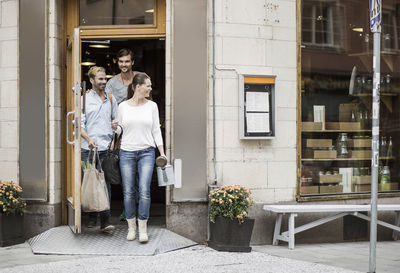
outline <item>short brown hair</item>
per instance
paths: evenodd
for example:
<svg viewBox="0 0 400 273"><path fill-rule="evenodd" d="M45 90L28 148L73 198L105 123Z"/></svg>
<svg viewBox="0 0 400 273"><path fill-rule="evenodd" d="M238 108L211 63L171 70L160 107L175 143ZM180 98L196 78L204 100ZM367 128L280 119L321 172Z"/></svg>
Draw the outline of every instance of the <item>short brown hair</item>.
<svg viewBox="0 0 400 273"><path fill-rule="evenodd" d="M119 51L117 54L117 58L119 59L121 57L128 56L129 54L132 62L134 57L133 55L133 52L129 49L124 48L120 50Z"/></svg>
<svg viewBox="0 0 400 273"><path fill-rule="evenodd" d="M88 74L89 78L94 79L97 74L97 73L102 72L106 72L105 68L98 66L93 66L89 69Z"/></svg>

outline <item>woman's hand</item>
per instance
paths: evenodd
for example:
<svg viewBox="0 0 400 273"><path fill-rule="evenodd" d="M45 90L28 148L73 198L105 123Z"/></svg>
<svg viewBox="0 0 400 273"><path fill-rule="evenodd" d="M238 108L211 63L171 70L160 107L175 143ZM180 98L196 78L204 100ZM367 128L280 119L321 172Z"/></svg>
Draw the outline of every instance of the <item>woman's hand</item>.
<svg viewBox="0 0 400 273"><path fill-rule="evenodd" d="M113 130L115 131L117 129L118 125L118 121L119 120L116 119L112 120L112 121L111 125Z"/></svg>

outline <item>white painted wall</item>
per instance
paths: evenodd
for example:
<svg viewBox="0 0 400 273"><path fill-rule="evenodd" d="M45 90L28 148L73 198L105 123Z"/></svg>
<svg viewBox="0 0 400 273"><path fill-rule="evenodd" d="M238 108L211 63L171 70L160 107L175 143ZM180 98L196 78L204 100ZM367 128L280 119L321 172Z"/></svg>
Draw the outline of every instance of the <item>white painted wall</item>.
<svg viewBox="0 0 400 273"><path fill-rule="evenodd" d="M294 200L296 191L296 0L253 0L249 1L235 0L216 0L216 120L217 176L219 184L239 184L249 187L252 191L255 202L270 203ZM239 140L239 130L238 74L253 74L276 75L276 138L272 140ZM213 163L212 118L212 1L209 0L209 94L208 105L209 109L208 128L208 170L209 184L214 180Z"/></svg>
<svg viewBox="0 0 400 273"><path fill-rule="evenodd" d="M19 95L18 86L18 22L19 16L17 0L0 0L0 180L13 181L18 183L19 164L18 161L18 145L19 141L18 128L18 116L19 110L18 93Z"/></svg>
<svg viewBox="0 0 400 273"><path fill-rule="evenodd" d="M62 131L62 103L61 105L62 91L61 81L62 73L62 31L63 13L61 0L48 0L48 40L47 44L48 54L47 58L48 72L48 109L49 151L49 157L48 161L49 171L48 177L49 193L49 203L51 204L60 203L62 198L62 185L61 181L62 171L62 146L63 136L61 135Z"/></svg>

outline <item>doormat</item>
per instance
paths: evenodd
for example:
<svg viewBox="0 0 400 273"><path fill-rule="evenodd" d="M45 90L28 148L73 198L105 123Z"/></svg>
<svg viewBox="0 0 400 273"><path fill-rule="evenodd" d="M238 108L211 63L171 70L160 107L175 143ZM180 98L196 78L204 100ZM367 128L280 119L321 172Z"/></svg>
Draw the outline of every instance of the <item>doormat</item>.
<svg viewBox="0 0 400 273"><path fill-rule="evenodd" d="M128 229L127 225L117 225L113 233L109 234L102 233L98 229L83 229L81 234L74 234L68 226L62 226L53 228L38 235L28 240L34 254L40 254L77 255L109 255L132 256L150 256L188 247L198 244L193 241L179 235L164 228L153 226L148 226L148 233L149 239L148 243L144 244L139 243L138 239L131 241L126 240Z"/></svg>

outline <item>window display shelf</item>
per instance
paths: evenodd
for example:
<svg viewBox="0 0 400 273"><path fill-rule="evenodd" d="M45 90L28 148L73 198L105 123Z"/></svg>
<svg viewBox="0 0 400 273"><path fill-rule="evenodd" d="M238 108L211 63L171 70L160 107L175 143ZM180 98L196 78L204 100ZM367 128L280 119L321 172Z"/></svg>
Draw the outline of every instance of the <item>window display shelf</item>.
<svg viewBox="0 0 400 273"><path fill-rule="evenodd" d="M301 161L311 162L316 161L367 161L372 159L370 158L332 158L322 159L306 158L302 158ZM393 160L396 158L394 157L379 157L379 160Z"/></svg>
<svg viewBox="0 0 400 273"><path fill-rule="evenodd" d="M393 97L397 97L398 95L398 93L380 93L380 98L383 103L388 109L391 113L393 110L393 108L392 103L393 105L392 99ZM371 110L372 104L371 99L372 101L372 94L370 93L359 93L361 94L356 94L350 95L354 97L359 97L362 102L370 112Z"/></svg>
<svg viewBox="0 0 400 273"><path fill-rule="evenodd" d="M372 97L372 94L370 93L361 93L359 94L353 94L350 96L359 97ZM399 95L396 93L380 93L380 96L383 96L394 97Z"/></svg>
<svg viewBox="0 0 400 273"><path fill-rule="evenodd" d="M336 133L341 133L339 132L348 133L363 133L372 132L372 130L302 130L303 133Z"/></svg>

